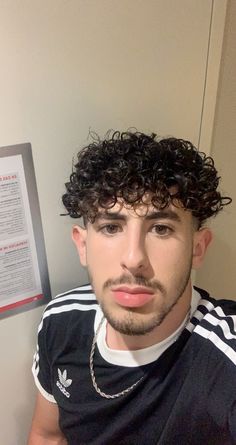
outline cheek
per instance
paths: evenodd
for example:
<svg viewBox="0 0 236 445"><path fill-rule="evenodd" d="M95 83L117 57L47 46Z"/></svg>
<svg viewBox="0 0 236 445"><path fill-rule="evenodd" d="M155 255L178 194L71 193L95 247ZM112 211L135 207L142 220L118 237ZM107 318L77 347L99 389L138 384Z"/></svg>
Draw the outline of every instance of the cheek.
<svg viewBox="0 0 236 445"><path fill-rule="evenodd" d="M87 244L86 248L87 256L87 266L90 274L93 278L94 281L98 281L106 280L109 276L114 268L117 261L118 256L117 251L111 243L102 241L98 239L93 239L92 237L87 239Z"/></svg>
<svg viewBox="0 0 236 445"><path fill-rule="evenodd" d="M164 240L158 243L154 243L150 246L148 250L150 258L155 259L155 258L160 260L160 262L166 261L175 263L182 260L184 258L189 258L189 256L192 251L192 243L184 240L172 239Z"/></svg>
<svg viewBox="0 0 236 445"><path fill-rule="evenodd" d="M97 233L95 237L92 233L92 235L88 236L86 246L87 253L87 257L88 261L94 261L94 259L101 261L105 263L111 260L110 258L118 259L119 255L122 251L122 244L120 239L115 239L111 237L104 237Z"/></svg>
<svg viewBox="0 0 236 445"><path fill-rule="evenodd" d="M176 271L183 268L187 265L192 261L192 243L190 239L188 242L181 240L172 239L163 241L157 245L152 244L149 249L149 258L150 262L154 269L163 271L163 273L171 275Z"/></svg>

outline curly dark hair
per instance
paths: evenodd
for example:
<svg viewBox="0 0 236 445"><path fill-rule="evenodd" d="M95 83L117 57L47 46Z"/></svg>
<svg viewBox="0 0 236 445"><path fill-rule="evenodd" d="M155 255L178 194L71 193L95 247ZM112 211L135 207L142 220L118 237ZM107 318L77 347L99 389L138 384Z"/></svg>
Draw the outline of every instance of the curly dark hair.
<svg viewBox="0 0 236 445"><path fill-rule="evenodd" d="M172 137L158 140L155 134L148 135L135 131L120 132L116 131L102 140L98 138L91 143L78 153L78 160L74 167L69 181L65 184L67 192L63 195L62 200L70 216L74 218L82 217L86 220L94 221L99 208L110 208L114 206L118 199L123 199L125 203L134 206L142 202L146 193L150 193L152 203L155 208L163 209L171 203L181 202L183 208L190 210L193 216L197 218L200 226L208 218L218 213L223 207L231 202L231 198L222 196L217 189L220 178L215 168L213 159L198 151L189 141Z"/></svg>

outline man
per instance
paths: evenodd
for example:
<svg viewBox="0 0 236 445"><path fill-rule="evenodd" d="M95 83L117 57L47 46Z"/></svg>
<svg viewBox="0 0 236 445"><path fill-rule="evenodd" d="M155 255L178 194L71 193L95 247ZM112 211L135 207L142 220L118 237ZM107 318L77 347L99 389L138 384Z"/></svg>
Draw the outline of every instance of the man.
<svg viewBox="0 0 236 445"><path fill-rule="evenodd" d="M217 192L219 180L212 159L197 151L190 142L173 138L158 140L154 134L150 136L137 132L115 133L109 138L93 142L78 154L78 161L66 187L63 203L72 218L83 217L84 227L77 225L73 227L72 236L83 266L87 266L91 283L61 295L48 304L39 327L38 347L34 362L33 371L39 393L28 445L68 444L73 445L184 445L188 444L227 445L236 443L236 303L228 300L215 301L206 291L191 287L190 273L201 266L212 236L204 221L216 214L231 200Z"/></svg>

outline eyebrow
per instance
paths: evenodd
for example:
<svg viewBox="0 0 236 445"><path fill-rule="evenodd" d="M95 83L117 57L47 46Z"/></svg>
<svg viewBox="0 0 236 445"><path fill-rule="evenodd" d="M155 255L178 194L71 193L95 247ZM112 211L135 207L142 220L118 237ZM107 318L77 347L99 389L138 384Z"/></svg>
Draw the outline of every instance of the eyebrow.
<svg viewBox="0 0 236 445"><path fill-rule="evenodd" d="M181 218L180 217L177 213L172 210L160 210L158 211L153 211L144 216L144 219L149 220L157 220L168 219L177 222L181 222ZM105 211L103 212L98 212L96 217L96 221L101 220L114 220L125 221L128 219L127 216L119 212L113 212Z"/></svg>
<svg viewBox="0 0 236 445"><path fill-rule="evenodd" d="M147 220L158 219L169 219L177 222L181 222L181 218L180 217L177 213L172 210L161 210L159 211L154 211L148 214L146 217Z"/></svg>

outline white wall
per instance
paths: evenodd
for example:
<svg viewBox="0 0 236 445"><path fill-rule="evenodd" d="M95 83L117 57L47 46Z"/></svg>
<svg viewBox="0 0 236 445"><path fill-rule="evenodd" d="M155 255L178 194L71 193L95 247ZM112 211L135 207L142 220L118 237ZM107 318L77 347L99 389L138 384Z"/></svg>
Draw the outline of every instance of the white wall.
<svg viewBox="0 0 236 445"><path fill-rule="evenodd" d="M60 202L63 186L71 170L71 158L80 146L85 143L90 126L102 135L110 128L122 130L132 126L144 131L154 131L161 135L171 134L192 140L196 144L200 137L204 91L207 69L207 56L213 4L224 10L225 1L197 0L85 0L0 0L0 147L30 141L32 145L45 239L51 285L53 294L86 281L86 275L79 266L76 253L68 240L72 221L58 216L62 209ZM1 375L0 440L3 445L21 445L25 443L33 402L33 386L30 374L30 366L36 338L36 329L42 308L37 309L0 321ZM218 73L218 57L211 65L214 75ZM225 14L219 14L222 21Z"/></svg>

